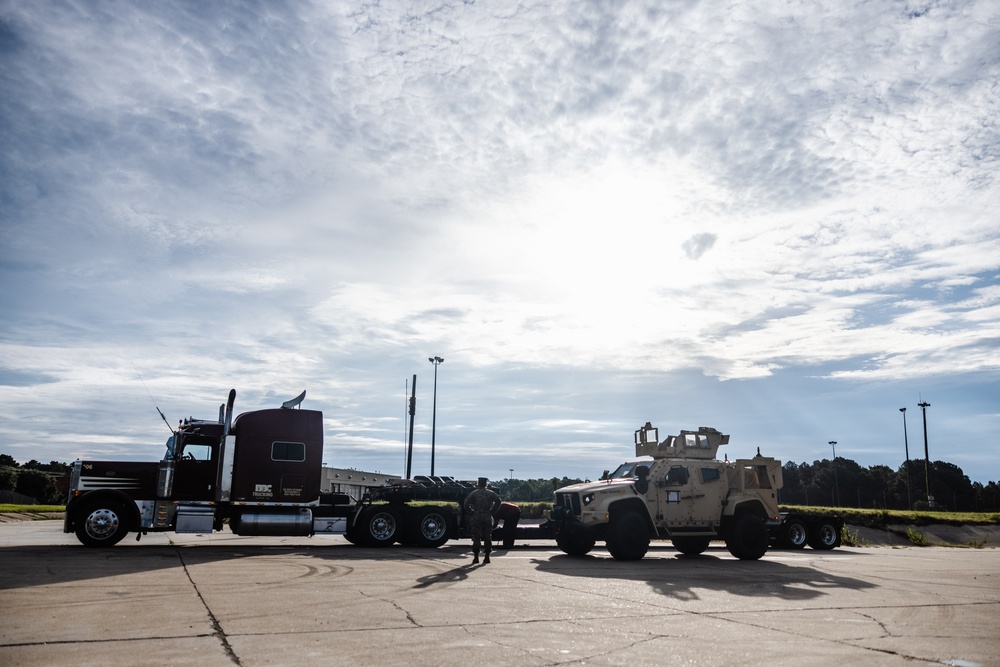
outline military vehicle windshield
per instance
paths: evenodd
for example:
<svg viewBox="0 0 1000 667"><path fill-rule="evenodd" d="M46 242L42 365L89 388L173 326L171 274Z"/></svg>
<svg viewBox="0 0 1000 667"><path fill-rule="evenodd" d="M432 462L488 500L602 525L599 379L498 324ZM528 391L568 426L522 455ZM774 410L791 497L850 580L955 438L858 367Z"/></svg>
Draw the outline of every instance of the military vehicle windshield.
<svg viewBox="0 0 1000 667"><path fill-rule="evenodd" d="M642 461L634 461L624 463L607 476L608 479L632 478L636 476L636 469L641 466L645 466L648 470L652 465L652 461L648 460Z"/></svg>

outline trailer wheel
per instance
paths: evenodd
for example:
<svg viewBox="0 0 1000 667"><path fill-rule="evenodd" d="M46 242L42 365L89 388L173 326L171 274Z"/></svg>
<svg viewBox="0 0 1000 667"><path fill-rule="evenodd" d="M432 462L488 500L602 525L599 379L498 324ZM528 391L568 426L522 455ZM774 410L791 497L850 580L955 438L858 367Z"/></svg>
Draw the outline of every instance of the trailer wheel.
<svg viewBox="0 0 1000 667"><path fill-rule="evenodd" d="M841 536L839 531L834 523L825 520L819 522L814 525L808 539L809 546L814 549L819 550L830 550L840 545L841 541Z"/></svg>
<svg viewBox="0 0 1000 667"><path fill-rule="evenodd" d="M83 545L89 547L109 547L115 545L125 537L128 532L127 519L121 506L111 501L97 501L87 506L79 513L76 523L76 535Z"/></svg>
<svg viewBox="0 0 1000 667"><path fill-rule="evenodd" d="M400 524L396 510L386 506L371 506L365 510L361 518L359 539L365 546L384 547L392 545L400 531Z"/></svg>
<svg viewBox="0 0 1000 667"><path fill-rule="evenodd" d="M710 538L706 537L686 536L672 538L672 543L675 549L685 555L699 555L707 549L710 543Z"/></svg>
<svg viewBox="0 0 1000 667"><path fill-rule="evenodd" d="M791 519L786 526L784 536L784 546L791 549L802 549L806 546L808 532L805 523L798 519Z"/></svg>
<svg viewBox="0 0 1000 667"><path fill-rule="evenodd" d="M444 512L439 507L428 507L415 511L414 520L410 527L410 532L412 536L412 541L415 546L425 548L437 548L448 542L448 521Z"/></svg>
<svg viewBox="0 0 1000 667"><path fill-rule="evenodd" d="M758 516L751 514L744 514L738 518L727 533L725 541L728 549L732 555L741 560L758 560L767 552L769 537L765 522Z"/></svg>
<svg viewBox="0 0 1000 667"><path fill-rule="evenodd" d="M575 522L569 524L560 530L556 538L557 546L566 554L572 556L583 556L590 552L595 544L595 539L592 531L585 525L579 522Z"/></svg>
<svg viewBox="0 0 1000 667"><path fill-rule="evenodd" d="M617 560L629 561L642 559L648 550L650 539L649 528L646 521L637 511L626 511L613 517L609 526L606 544L610 554Z"/></svg>

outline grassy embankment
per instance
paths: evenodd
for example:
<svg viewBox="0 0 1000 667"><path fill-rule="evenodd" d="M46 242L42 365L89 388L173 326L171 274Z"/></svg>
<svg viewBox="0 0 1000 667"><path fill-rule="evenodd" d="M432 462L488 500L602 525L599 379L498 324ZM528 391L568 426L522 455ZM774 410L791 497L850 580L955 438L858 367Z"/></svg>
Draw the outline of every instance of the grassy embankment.
<svg viewBox="0 0 1000 667"><path fill-rule="evenodd" d="M42 505L8 504L0 503L0 513L13 513L22 514L30 516L32 520L46 520L55 518L50 514L64 512L66 506L60 505Z"/></svg>
<svg viewBox="0 0 1000 667"><path fill-rule="evenodd" d="M915 511L794 506L782 506L782 511L793 511L821 515L836 515L842 517L847 523L875 528L883 528L891 524L912 524L917 526L938 524L957 525L1000 525L1000 512L986 512L982 513L941 511ZM0 504L0 512L27 514L39 519L51 518L51 513L63 512L66 508L61 505L42 505ZM543 511L551 508L551 502L524 502L518 503L522 511L522 517L528 519L538 519L543 517ZM417 504L452 504L427 502Z"/></svg>

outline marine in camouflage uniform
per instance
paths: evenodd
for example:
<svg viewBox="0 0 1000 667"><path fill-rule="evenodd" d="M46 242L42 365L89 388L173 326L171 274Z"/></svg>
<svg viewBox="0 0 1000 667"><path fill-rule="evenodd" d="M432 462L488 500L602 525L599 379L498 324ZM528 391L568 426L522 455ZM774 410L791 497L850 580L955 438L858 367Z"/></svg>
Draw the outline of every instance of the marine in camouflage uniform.
<svg viewBox="0 0 1000 667"><path fill-rule="evenodd" d="M483 542L485 549L484 564L489 564L492 545L493 514L499 507L502 501L497 494L487 488L487 478L478 478L478 488L468 495L464 503L465 512L469 515L469 523L474 555L473 564L479 563L479 554Z"/></svg>

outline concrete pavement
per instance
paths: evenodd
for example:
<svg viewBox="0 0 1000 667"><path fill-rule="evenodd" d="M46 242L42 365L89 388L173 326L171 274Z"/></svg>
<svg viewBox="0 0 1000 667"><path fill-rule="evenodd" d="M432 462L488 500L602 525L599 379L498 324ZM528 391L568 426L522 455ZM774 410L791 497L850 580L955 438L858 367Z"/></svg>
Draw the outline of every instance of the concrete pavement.
<svg viewBox="0 0 1000 667"><path fill-rule="evenodd" d="M737 562L720 544L700 557L685 557L659 542L640 563L618 563L598 548L587 558L568 558L547 541L496 552L491 565L470 567L470 545L460 541L436 550L357 548L339 537L289 538L242 538L226 532L203 536L156 534L103 550L84 549L54 521L0 524L0 665L314 665L681 665L1000 665L1000 549L906 548L847 548L829 552L772 550L760 562Z"/></svg>

